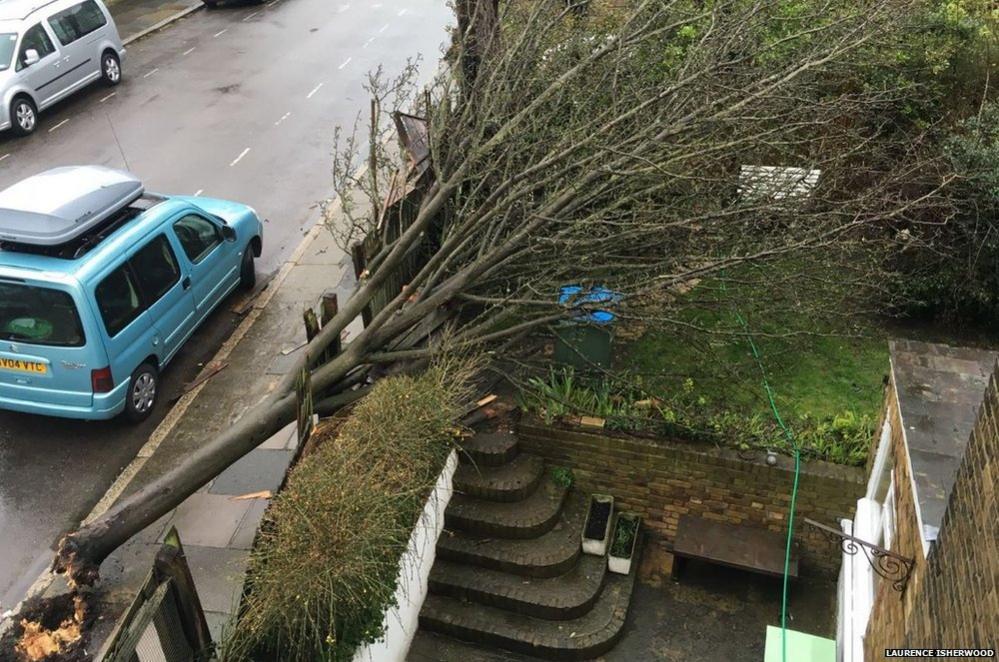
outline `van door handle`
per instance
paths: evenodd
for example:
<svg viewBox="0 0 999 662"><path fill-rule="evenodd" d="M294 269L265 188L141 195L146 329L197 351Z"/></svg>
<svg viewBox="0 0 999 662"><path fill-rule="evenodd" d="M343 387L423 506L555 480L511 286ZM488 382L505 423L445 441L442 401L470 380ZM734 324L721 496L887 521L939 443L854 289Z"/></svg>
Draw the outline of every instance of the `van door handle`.
<svg viewBox="0 0 999 662"><path fill-rule="evenodd" d="M190 289L191 285L191 281L190 277L185 277L182 282L182 286L184 290L186 290Z"/></svg>

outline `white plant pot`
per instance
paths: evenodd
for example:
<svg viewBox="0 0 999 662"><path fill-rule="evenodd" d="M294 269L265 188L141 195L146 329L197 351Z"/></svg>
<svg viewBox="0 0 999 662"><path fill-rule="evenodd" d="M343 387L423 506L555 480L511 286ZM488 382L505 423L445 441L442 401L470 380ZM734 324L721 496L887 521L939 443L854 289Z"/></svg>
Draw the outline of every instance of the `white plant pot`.
<svg viewBox="0 0 999 662"><path fill-rule="evenodd" d="M630 573L632 562L639 537L641 529L641 518L637 516L629 516L629 519L635 519L637 523L635 534L627 557L621 557L617 556L612 553L608 555L608 569L612 572L619 574L626 575ZM614 530L616 535L616 522L621 519L620 514L615 520L615 525Z"/></svg>
<svg viewBox="0 0 999 662"><path fill-rule="evenodd" d="M587 511L586 521L584 523L582 534L582 548L584 553L599 556L603 556L606 554L611 531L611 526L613 522L613 507L614 497L607 495L595 494L591 496L590 506ZM610 507L602 538L596 539L586 537L586 530L590 512L593 502L599 502L608 503Z"/></svg>
<svg viewBox="0 0 999 662"><path fill-rule="evenodd" d="M608 569L612 572L619 574L626 575L630 573L631 565L631 558L626 559L610 555L608 558Z"/></svg>

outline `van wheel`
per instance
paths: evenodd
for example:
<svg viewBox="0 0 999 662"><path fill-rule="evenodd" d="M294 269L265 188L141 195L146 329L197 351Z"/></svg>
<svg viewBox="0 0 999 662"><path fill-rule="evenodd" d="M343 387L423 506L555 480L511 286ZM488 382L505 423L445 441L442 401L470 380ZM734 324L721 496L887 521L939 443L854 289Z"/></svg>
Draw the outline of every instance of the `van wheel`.
<svg viewBox="0 0 999 662"><path fill-rule="evenodd" d="M37 126L37 109L33 101L29 98L25 96L19 96L12 102L10 110L11 127L15 135L21 136L25 136L34 132Z"/></svg>
<svg viewBox="0 0 999 662"><path fill-rule="evenodd" d="M251 290L256 284L255 266L252 246L248 244L245 249L241 264L240 281L241 287L247 290Z"/></svg>
<svg viewBox="0 0 999 662"><path fill-rule="evenodd" d="M112 51L106 51L102 56L101 65L102 79L107 86L116 86L122 81L122 74L120 60L117 54Z"/></svg>
<svg viewBox="0 0 999 662"><path fill-rule="evenodd" d="M158 372L152 364L144 363L137 368L131 377L126 399L125 414L129 421L136 423L143 421L150 416L154 407L158 391Z"/></svg>

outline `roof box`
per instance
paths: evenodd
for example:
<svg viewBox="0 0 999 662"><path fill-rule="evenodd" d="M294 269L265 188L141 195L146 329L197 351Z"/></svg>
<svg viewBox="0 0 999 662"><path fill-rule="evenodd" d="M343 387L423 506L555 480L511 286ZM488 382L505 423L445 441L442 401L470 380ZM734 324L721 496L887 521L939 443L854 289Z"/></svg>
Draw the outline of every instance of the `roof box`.
<svg viewBox="0 0 999 662"><path fill-rule="evenodd" d="M23 180L0 192L0 241L42 246L57 246L68 242L84 234L140 197L144 191L142 183L129 173L99 166L71 166L53 169Z"/></svg>

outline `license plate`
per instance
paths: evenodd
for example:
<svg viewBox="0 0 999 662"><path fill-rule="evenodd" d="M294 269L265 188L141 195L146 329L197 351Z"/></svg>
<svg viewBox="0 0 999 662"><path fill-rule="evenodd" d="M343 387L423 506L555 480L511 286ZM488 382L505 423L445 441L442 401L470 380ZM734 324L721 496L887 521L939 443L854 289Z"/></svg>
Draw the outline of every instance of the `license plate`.
<svg viewBox="0 0 999 662"><path fill-rule="evenodd" d="M0 357L0 369L19 372L25 372L35 374L47 374L47 366L45 363L16 359L12 359Z"/></svg>

